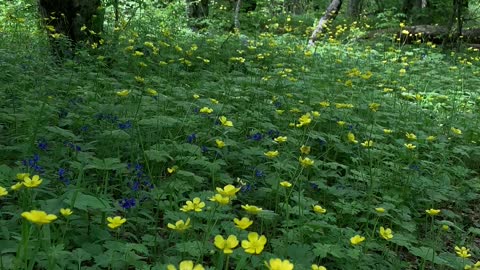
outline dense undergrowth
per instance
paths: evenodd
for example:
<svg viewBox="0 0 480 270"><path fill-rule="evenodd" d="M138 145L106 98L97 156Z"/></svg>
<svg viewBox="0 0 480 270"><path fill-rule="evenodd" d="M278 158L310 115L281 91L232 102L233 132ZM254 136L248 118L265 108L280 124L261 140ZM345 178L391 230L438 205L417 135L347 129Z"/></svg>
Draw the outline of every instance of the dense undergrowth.
<svg viewBox="0 0 480 270"><path fill-rule="evenodd" d="M254 34L198 34L166 27L158 31L140 19L106 37L102 45L79 49L74 57L59 64L51 57L43 31L18 15L2 20L0 50L0 187L0 269L167 269L190 260L208 269L292 269L291 264L270 259L288 260L297 269L438 269L480 269L480 233L479 197L480 187L479 107L480 53L472 48L461 53L445 52L428 43L406 45L383 40L367 43L354 38L362 28L360 24L338 25L313 50L305 49L305 23L292 16L278 22L265 20ZM203 269L185 262L179 269ZM47 216L30 210L39 210L56 216Z"/></svg>

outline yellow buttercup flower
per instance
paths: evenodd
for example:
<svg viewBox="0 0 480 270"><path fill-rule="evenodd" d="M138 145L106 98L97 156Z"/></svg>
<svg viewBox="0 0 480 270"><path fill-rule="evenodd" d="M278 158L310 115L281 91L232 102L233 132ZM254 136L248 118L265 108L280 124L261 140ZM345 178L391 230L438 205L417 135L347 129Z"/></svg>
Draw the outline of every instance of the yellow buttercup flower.
<svg viewBox="0 0 480 270"><path fill-rule="evenodd" d="M342 127L347 123L344 121L337 121L337 125L341 127Z"/></svg>
<svg viewBox="0 0 480 270"><path fill-rule="evenodd" d="M376 103L370 103L369 105L369 109L374 112L377 112L380 106L380 104Z"/></svg>
<svg viewBox="0 0 480 270"><path fill-rule="evenodd" d="M278 156L279 154L280 153L276 150L277 151L269 151L264 153L264 155L270 158L274 158Z"/></svg>
<svg viewBox="0 0 480 270"><path fill-rule="evenodd" d="M253 224L253 221L246 217L243 217L243 218L239 220L238 218L234 218L234 220L233 220L236 225L235 226L240 229L243 230L247 229L249 227Z"/></svg>
<svg viewBox="0 0 480 270"><path fill-rule="evenodd" d="M178 167L176 166L172 166L174 167L169 167L167 168L167 172L170 174L172 174L178 170Z"/></svg>
<svg viewBox="0 0 480 270"><path fill-rule="evenodd" d="M462 133L463 132L459 129L452 127L451 126L451 131L456 135L461 135Z"/></svg>
<svg viewBox="0 0 480 270"><path fill-rule="evenodd" d="M211 114L213 111L214 110L208 107L204 107L199 110L200 113Z"/></svg>
<svg viewBox="0 0 480 270"><path fill-rule="evenodd" d="M462 258L466 258L471 257L470 250L465 247L461 247L461 248L457 246L455 246L455 251L458 256Z"/></svg>
<svg viewBox="0 0 480 270"><path fill-rule="evenodd" d="M425 139L429 142L432 142L436 140L436 136L429 136Z"/></svg>
<svg viewBox="0 0 480 270"><path fill-rule="evenodd" d="M217 139L215 141L217 147L221 149L221 148L225 147L225 142L221 140Z"/></svg>
<svg viewBox="0 0 480 270"><path fill-rule="evenodd" d="M368 140L360 144L364 147L367 148L369 148L373 147L373 142L372 140Z"/></svg>
<svg viewBox="0 0 480 270"><path fill-rule="evenodd" d="M311 147L309 146L302 145L300 148L300 152L303 154L308 155L310 153L311 149Z"/></svg>
<svg viewBox="0 0 480 270"><path fill-rule="evenodd" d="M239 190L240 192L240 188L236 188L236 187L230 184L229 184L225 186L224 187L223 189L219 187L216 188L216 191L223 196L230 197L234 198L236 194Z"/></svg>
<svg viewBox="0 0 480 270"><path fill-rule="evenodd" d="M229 235L227 239L224 239L223 236L219 235L216 235L214 239L214 245L221 250L226 254L230 254L233 253L233 249L237 246L238 246L239 242L237 239L238 238L234 235Z"/></svg>
<svg viewBox="0 0 480 270"><path fill-rule="evenodd" d="M8 191L4 187L0 186L0 197L2 197L8 195Z"/></svg>
<svg viewBox="0 0 480 270"><path fill-rule="evenodd" d="M202 202L200 198L199 197L195 197L192 201L187 201L185 205L184 204L180 210L184 212L194 211L197 212L201 212L202 210L205 206L205 202Z"/></svg>
<svg viewBox="0 0 480 270"><path fill-rule="evenodd" d="M323 102L319 102L319 104L320 106L325 108L330 106L330 103L327 101L321 101Z"/></svg>
<svg viewBox="0 0 480 270"><path fill-rule="evenodd" d="M383 129L383 132L386 134L392 134L393 132L393 130L389 129Z"/></svg>
<svg viewBox="0 0 480 270"><path fill-rule="evenodd" d="M243 209L249 213L252 214L256 214L260 213L263 209L259 207L251 205L245 204L247 205L241 205L242 209Z"/></svg>
<svg viewBox="0 0 480 270"><path fill-rule="evenodd" d="M293 185L289 182L287 181L283 181L279 183L281 184L280 185L283 187L288 188L292 186Z"/></svg>
<svg viewBox="0 0 480 270"><path fill-rule="evenodd" d="M311 115L310 113L307 113L303 115L298 119L299 123L299 124L296 125L296 127L300 127L309 125L310 124L312 120Z"/></svg>
<svg viewBox="0 0 480 270"><path fill-rule="evenodd" d="M69 208L62 208L61 207L60 212L64 217L67 217L73 214L73 211Z"/></svg>
<svg viewBox="0 0 480 270"><path fill-rule="evenodd" d="M33 188L37 187L41 184L43 180L37 175L34 175L32 178L28 177L28 176L23 179L23 185L28 188Z"/></svg>
<svg viewBox="0 0 480 270"><path fill-rule="evenodd" d="M29 221L35 224L40 225L48 224L57 219L57 216L52 214L47 214L46 212L37 210L32 210L28 212L24 212L20 215Z"/></svg>
<svg viewBox="0 0 480 270"><path fill-rule="evenodd" d="M121 216L117 216L113 217L107 217L108 224L107 225L109 228L114 229L115 229L121 226L127 221L126 218L122 218Z"/></svg>
<svg viewBox="0 0 480 270"><path fill-rule="evenodd" d="M216 193L213 197L212 196L209 200L213 202L216 202L221 205L225 205L229 204L230 200L230 197L221 195L221 194Z"/></svg>
<svg viewBox="0 0 480 270"><path fill-rule="evenodd" d="M425 211L428 215L433 216L437 215L442 211L438 209L427 209L429 210L425 210Z"/></svg>
<svg viewBox="0 0 480 270"><path fill-rule="evenodd" d="M382 238L384 238L386 240L391 240L393 238L393 234L391 229L390 228L386 228L386 229L382 226L381 228L380 226L380 230L379 232Z"/></svg>
<svg viewBox="0 0 480 270"><path fill-rule="evenodd" d="M313 211L316 213L323 214L327 212L327 210L326 209L319 205L314 205L313 207Z"/></svg>
<svg viewBox="0 0 480 270"><path fill-rule="evenodd" d="M265 260L265 264L269 270L292 270L294 269L294 265L287 260L282 260L278 258L274 258L276 259L270 259L268 263Z"/></svg>
<svg viewBox="0 0 480 270"><path fill-rule="evenodd" d="M219 101L213 98L210 98L210 101L214 104L218 104L219 102Z"/></svg>
<svg viewBox="0 0 480 270"><path fill-rule="evenodd" d="M241 243L242 248L244 248L245 252L251 254L259 254L263 251L264 247L267 242L267 238L263 235L259 237L258 233L254 232L250 232L247 236L248 240L243 240Z"/></svg>
<svg viewBox="0 0 480 270"><path fill-rule="evenodd" d="M319 266L319 265L314 264L311 266L311 270L327 270L327 268L323 266Z"/></svg>
<svg viewBox="0 0 480 270"><path fill-rule="evenodd" d="M204 270L204 267L200 264L198 264L194 265L193 261L189 260L185 260L185 261L180 262L178 270ZM167 270L177 270L177 269L174 265L170 264L167 266Z"/></svg>
<svg viewBox="0 0 480 270"><path fill-rule="evenodd" d="M405 135L408 140L412 140L412 141L417 139L417 136L413 133L408 133L408 131Z"/></svg>
<svg viewBox="0 0 480 270"><path fill-rule="evenodd" d="M313 166L314 162L315 161L307 157L304 158L300 157L299 156L299 161L303 168L304 167L308 167Z"/></svg>
<svg viewBox="0 0 480 270"><path fill-rule="evenodd" d="M23 181L25 177L29 177L31 175L28 173L20 173L16 174L17 181L18 180Z"/></svg>
<svg viewBox="0 0 480 270"><path fill-rule="evenodd" d="M365 242L365 237L358 235L353 236L355 237L350 238L350 241L352 245L357 245L363 242L364 240Z"/></svg>
<svg viewBox="0 0 480 270"><path fill-rule="evenodd" d="M358 144L357 143L359 142L355 139L355 135L353 133L349 132L347 135L347 138L350 143Z"/></svg>
<svg viewBox="0 0 480 270"><path fill-rule="evenodd" d="M480 270L480 261L477 261L475 264L471 265L465 265L464 270Z"/></svg>
<svg viewBox="0 0 480 270"><path fill-rule="evenodd" d="M379 208L375 208L375 211L378 213L384 213L385 211L385 209L381 207L377 207Z"/></svg>
<svg viewBox="0 0 480 270"><path fill-rule="evenodd" d="M193 98L195 99L199 99L201 97L197 94L193 94Z"/></svg>
<svg viewBox="0 0 480 270"><path fill-rule="evenodd" d="M129 95L130 91L128 90L124 90L116 92L116 95L120 97L125 97Z"/></svg>
<svg viewBox="0 0 480 270"><path fill-rule="evenodd" d="M15 191L16 191L23 187L23 182L17 182L17 183L11 186L11 189Z"/></svg>
<svg viewBox="0 0 480 270"><path fill-rule="evenodd" d="M168 222L167 227L173 230L175 230L181 232L182 232L186 230L191 227L190 221L190 217L189 219L188 217L185 223L183 220L177 220L175 224L169 223Z"/></svg>
<svg viewBox="0 0 480 270"><path fill-rule="evenodd" d="M226 117L224 116L220 116L219 119L220 122L223 126L228 127L233 127L233 125L232 121L228 121Z"/></svg>
<svg viewBox="0 0 480 270"><path fill-rule="evenodd" d="M416 146L410 143L406 144L403 145L409 150L413 150L417 147Z"/></svg>
<svg viewBox="0 0 480 270"><path fill-rule="evenodd" d="M287 137L285 136L280 136L278 137L277 137L273 140L278 143L283 143L287 141Z"/></svg>

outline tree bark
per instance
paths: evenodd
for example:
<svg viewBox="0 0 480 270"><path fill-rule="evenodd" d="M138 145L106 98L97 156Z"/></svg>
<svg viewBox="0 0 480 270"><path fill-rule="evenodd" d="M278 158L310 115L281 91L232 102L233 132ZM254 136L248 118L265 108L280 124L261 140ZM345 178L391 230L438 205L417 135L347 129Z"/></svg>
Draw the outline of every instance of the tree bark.
<svg viewBox="0 0 480 270"><path fill-rule="evenodd" d="M330 20L334 20L336 17L340 9L342 4L342 0L333 0L327 8L325 13L324 14L320 19L308 42L308 46L314 46L319 34L323 32L325 26Z"/></svg>
<svg viewBox="0 0 480 270"><path fill-rule="evenodd" d="M209 12L208 0L186 0L187 16L190 26L191 27L195 29L196 28L203 28L204 26L200 21L208 16Z"/></svg>
<svg viewBox="0 0 480 270"><path fill-rule="evenodd" d="M241 0L237 0L234 11L234 29L239 30L240 30L240 24L239 17L241 5L242 4Z"/></svg>
<svg viewBox="0 0 480 270"><path fill-rule="evenodd" d="M357 19L359 16L361 12L362 2L362 0L350 0L349 3L347 11L348 16L349 16L352 18Z"/></svg>

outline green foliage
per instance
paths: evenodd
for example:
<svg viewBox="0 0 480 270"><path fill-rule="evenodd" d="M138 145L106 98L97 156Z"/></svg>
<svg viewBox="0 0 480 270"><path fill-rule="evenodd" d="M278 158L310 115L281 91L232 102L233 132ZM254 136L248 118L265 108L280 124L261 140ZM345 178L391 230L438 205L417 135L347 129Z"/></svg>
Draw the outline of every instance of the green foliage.
<svg viewBox="0 0 480 270"><path fill-rule="evenodd" d="M259 3L259 9L244 16L247 31L237 34L220 31L228 26L227 11L215 11L208 20L212 27L199 34L187 29L185 21L173 16L185 6L178 2L167 3L162 10L152 8L153 2L121 2L122 12L138 5L138 13L122 15L119 27L114 27L111 6L106 7L107 28L102 44L85 44L73 58L57 64L48 53L46 38L29 26L36 25L31 11L13 4L7 7L12 16L1 16L0 33L8 38L0 44L2 71L0 89L0 187L0 250L0 269L163 269L190 260L208 269L263 269L272 257L291 261L297 269L311 269L313 264L331 269L461 269L478 261L478 217L480 148L478 127L480 70L478 49L444 53L431 43L407 45L387 41L361 42L357 39L369 30L365 22L333 24L315 49L303 46L315 19L307 15L280 14L280 10L267 11L267 3ZM377 26L398 28L403 16L388 10L378 16ZM255 241L251 231L267 237L266 245L254 255L247 253L249 242ZM252 224L242 230L233 220L248 217ZM232 242L230 234L240 242L230 255L223 253ZM32 209L56 215L56 219L38 214L31 214ZM366 238L356 244L350 239L357 235ZM39 175L42 181L35 184L32 175ZM248 205L263 208L257 214ZM28 181L20 173L30 173Z"/></svg>

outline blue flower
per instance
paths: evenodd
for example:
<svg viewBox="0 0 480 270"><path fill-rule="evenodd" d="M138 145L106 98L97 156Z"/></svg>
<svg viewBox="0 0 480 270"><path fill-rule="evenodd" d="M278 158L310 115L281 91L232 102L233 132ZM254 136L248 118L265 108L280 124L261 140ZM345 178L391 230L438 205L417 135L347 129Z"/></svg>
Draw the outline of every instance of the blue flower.
<svg viewBox="0 0 480 270"><path fill-rule="evenodd" d="M28 169L33 169L33 171L43 174L44 172L44 168L38 165L38 160L39 162L40 158L38 154L34 154L33 158L29 159L26 159L22 161L22 165L26 167Z"/></svg>
<svg viewBox="0 0 480 270"><path fill-rule="evenodd" d="M262 140L263 136L260 132L254 134L249 138L254 141L258 141Z"/></svg>
<svg viewBox="0 0 480 270"><path fill-rule="evenodd" d="M132 126L132 124L130 120L129 120L124 123L119 123L118 125L119 129L123 130L130 129Z"/></svg>
<svg viewBox="0 0 480 270"><path fill-rule="evenodd" d="M58 177L59 181L63 182L65 185L69 185L70 184L70 180L68 179L66 174L66 170L62 168L59 168L58 173Z"/></svg>
<svg viewBox="0 0 480 270"><path fill-rule="evenodd" d="M195 142L196 138L197 138L195 133L191 133L193 134L187 136L187 142L191 144L193 144Z"/></svg>
<svg viewBox="0 0 480 270"><path fill-rule="evenodd" d="M263 171L256 168L255 167L254 172L256 177L260 178L265 177L265 175Z"/></svg>
<svg viewBox="0 0 480 270"><path fill-rule="evenodd" d="M135 198L126 198L119 201L120 206L124 209L127 210L136 206L136 202Z"/></svg>
<svg viewBox="0 0 480 270"><path fill-rule="evenodd" d="M48 149L48 144L46 140L43 139L39 141L37 145L39 149L43 151L47 151Z"/></svg>

